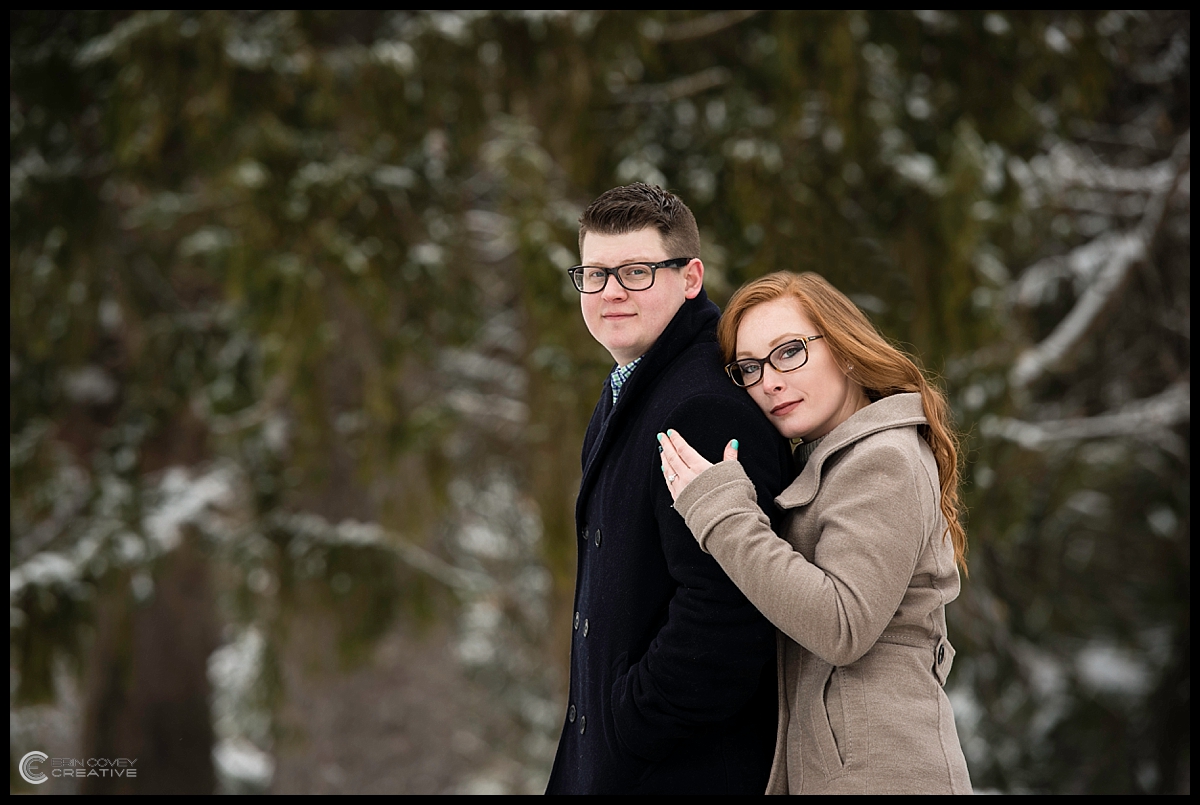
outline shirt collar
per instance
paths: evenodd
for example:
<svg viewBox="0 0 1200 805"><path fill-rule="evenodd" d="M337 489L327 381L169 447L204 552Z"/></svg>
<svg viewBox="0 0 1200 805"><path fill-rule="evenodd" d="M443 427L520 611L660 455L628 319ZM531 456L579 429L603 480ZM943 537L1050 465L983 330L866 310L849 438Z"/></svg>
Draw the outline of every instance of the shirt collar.
<svg viewBox="0 0 1200 805"><path fill-rule="evenodd" d="M616 404L622 386L631 375L641 359L640 355L637 359L623 366L616 367L612 372L610 376L610 385L612 389L613 399L613 404Z"/></svg>

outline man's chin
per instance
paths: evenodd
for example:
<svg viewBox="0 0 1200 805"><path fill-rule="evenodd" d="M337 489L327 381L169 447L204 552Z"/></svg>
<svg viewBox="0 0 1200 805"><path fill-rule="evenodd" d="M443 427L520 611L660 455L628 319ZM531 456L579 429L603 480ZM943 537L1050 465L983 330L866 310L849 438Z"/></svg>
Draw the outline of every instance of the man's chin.
<svg viewBox="0 0 1200 805"><path fill-rule="evenodd" d="M615 344L612 343L604 345L606 349L615 362L620 366L626 365L634 360L644 354L645 350L632 343L627 344L625 343Z"/></svg>

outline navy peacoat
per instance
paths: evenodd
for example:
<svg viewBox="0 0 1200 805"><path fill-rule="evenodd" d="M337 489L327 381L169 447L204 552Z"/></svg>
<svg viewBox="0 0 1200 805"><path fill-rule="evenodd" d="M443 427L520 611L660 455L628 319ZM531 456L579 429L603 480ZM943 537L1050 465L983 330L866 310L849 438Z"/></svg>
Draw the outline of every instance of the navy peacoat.
<svg viewBox="0 0 1200 805"><path fill-rule="evenodd" d="M715 335L719 311L703 291L685 303L625 383L615 407L607 381L587 431L582 452L582 481L576 507L577 563L569 689L563 729L546 793L764 793L774 750L776 717L775 630L733 584L712 557L701 550L677 511L661 474L656 435L671 428L683 433L703 456L718 463L729 439L739 439L744 466L773 525L781 524L773 501L795 476L789 446L745 392L733 385L723 372Z"/></svg>

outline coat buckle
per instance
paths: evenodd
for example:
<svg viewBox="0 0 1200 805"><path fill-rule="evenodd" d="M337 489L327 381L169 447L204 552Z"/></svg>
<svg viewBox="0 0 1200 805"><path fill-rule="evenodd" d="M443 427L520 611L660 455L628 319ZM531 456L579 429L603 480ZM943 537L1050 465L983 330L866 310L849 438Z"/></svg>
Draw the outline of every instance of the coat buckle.
<svg viewBox="0 0 1200 805"><path fill-rule="evenodd" d="M955 650L947 638L943 636L939 639L934 649L934 660L932 669L940 685L944 687L952 666L955 654Z"/></svg>

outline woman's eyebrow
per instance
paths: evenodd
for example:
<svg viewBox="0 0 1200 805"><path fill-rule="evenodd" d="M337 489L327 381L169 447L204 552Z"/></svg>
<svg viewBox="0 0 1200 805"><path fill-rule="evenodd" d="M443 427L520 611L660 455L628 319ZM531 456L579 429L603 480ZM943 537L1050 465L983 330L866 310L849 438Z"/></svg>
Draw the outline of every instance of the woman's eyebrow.
<svg viewBox="0 0 1200 805"><path fill-rule="evenodd" d="M768 350L768 354L778 346L789 341L800 340L803 336L792 333L786 333L779 336L771 342ZM745 350L741 350L735 354L738 359L755 357Z"/></svg>

